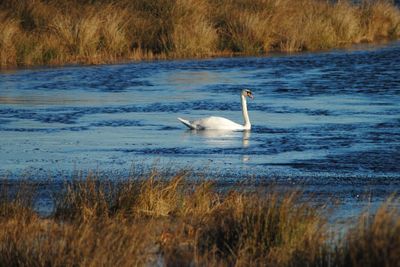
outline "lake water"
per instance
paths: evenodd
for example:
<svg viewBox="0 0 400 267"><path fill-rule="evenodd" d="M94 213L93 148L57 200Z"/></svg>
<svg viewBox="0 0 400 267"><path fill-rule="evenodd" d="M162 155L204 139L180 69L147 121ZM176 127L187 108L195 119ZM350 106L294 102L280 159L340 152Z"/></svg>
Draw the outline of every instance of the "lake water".
<svg viewBox="0 0 400 267"><path fill-rule="evenodd" d="M235 181L250 176L260 181L307 186L306 190L333 194L340 193L356 199L362 194L372 197L385 197L400 188L400 42L379 46L365 46L358 49L261 57L220 58L216 59L158 61L100 66L47 68L4 71L0 75L0 177L17 178L27 173L33 177L52 177L63 179L75 170L97 170L108 172L128 173L132 164L174 169L190 168L194 171L217 173L221 179ZM242 119L239 93L243 87L253 90L256 99L247 103L253 128L250 132L189 132L176 118L180 117L192 119L213 115L222 116L241 123Z"/></svg>

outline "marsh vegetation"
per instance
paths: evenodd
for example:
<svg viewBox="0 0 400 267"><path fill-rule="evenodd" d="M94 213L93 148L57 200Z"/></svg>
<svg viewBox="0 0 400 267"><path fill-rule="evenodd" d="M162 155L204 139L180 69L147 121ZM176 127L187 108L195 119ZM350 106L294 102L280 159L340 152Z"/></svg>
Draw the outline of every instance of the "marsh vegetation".
<svg viewBox="0 0 400 267"><path fill-rule="evenodd" d="M375 1L331 1L307 0L259 0L253 1L223 0L136 0L132 1L122 0L115 1L105 0L47 0L5 0L0 3L0 67L11 66L83 63L87 64L106 63L124 60L162 58L206 57L237 54L260 55L275 51L290 52L296 51L328 49L363 42L373 42L381 40L396 39L400 36L400 10L390 1L383 0Z"/></svg>
<svg viewBox="0 0 400 267"><path fill-rule="evenodd" d="M375 212L362 214L356 223L342 225L347 231L332 231L328 220L331 203L317 204L298 192L281 193L261 186L249 186L242 183L230 188L216 187L214 181L187 179L188 172L182 171L167 179L156 170L140 178L131 178L118 181L89 176L83 179L76 179L66 182L60 191L53 192L54 208L50 216L42 217L33 209L35 183L26 181L20 183L2 182L0 204L0 266L137 266L161 264L167 266L397 266L400 259L400 215L398 199L392 197Z"/></svg>

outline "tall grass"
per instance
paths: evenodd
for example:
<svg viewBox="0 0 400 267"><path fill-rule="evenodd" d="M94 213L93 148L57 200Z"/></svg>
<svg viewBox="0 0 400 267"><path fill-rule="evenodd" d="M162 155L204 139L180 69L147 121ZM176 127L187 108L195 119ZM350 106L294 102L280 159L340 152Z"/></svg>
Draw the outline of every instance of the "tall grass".
<svg viewBox="0 0 400 267"><path fill-rule="evenodd" d="M17 40L17 36L20 34L20 30L18 22L14 19L9 17L5 12L0 12L0 66L12 65L16 63L17 53L15 45L14 45Z"/></svg>
<svg viewBox="0 0 400 267"><path fill-rule="evenodd" d="M218 191L211 181L193 182L186 179L186 172L179 173L167 180L157 172L153 172L143 179L130 179L122 181L103 180L93 176L69 182L55 196L55 208L51 217L41 218L32 208L33 199L23 192L34 192L27 183L14 190L5 190L7 184L3 182L0 203L0 266L96 266L100 265L137 266L161 264L167 266L397 266L400 259L400 215L398 199L390 199L376 213L362 215L358 223L352 226L342 238L331 239L327 223L328 215L324 206L316 206L306 202L301 194L295 192L283 194L262 190L237 187L230 191Z"/></svg>
<svg viewBox="0 0 400 267"><path fill-rule="evenodd" d="M343 252L340 256L340 260L339 263L344 266L394 266L399 263L400 257L400 222L399 211L390 207L391 204L390 199L388 202L383 204L376 213L372 217L370 214L366 213L361 216L356 226L349 231L344 241Z"/></svg>
<svg viewBox="0 0 400 267"><path fill-rule="evenodd" d="M205 57L239 53L257 55L275 51L285 52L326 49L346 46L354 43L396 39L400 38L400 11L390 0L338 1L304 0L171 0L120 0L116 1L106 0L81 1L75 0L63 1L59 0L5 0L0 2L0 66L81 63L92 64L134 59L190 57Z"/></svg>

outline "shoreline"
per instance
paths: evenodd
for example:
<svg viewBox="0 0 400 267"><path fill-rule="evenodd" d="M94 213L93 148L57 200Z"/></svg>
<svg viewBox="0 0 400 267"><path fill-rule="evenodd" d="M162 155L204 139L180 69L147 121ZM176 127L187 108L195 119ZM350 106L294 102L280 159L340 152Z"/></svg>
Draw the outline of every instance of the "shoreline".
<svg viewBox="0 0 400 267"><path fill-rule="evenodd" d="M345 46L319 50L286 52L278 51L270 51L269 53L259 54L234 53L230 54L224 53L203 57L165 57L136 59L123 58L108 62L96 63L88 63L68 62L59 64L37 65L7 66L0 66L0 73L6 73L27 70L43 70L59 68L81 68L101 66L134 64L149 63L175 61L189 61L202 60L206 61L210 60L242 58L260 58L279 57L302 56L309 54L317 54L332 53L340 51L362 51L366 49L376 49L400 42L400 39L390 39L373 42L359 43L350 44Z"/></svg>
<svg viewBox="0 0 400 267"><path fill-rule="evenodd" d="M72 184L87 181L93 179L102 184L109 184L115 186L132 183L144 182L155 173L158 180L165 182L171 181L179 173L183 173L185 183L195 186L206 182L212 184L214 189L220 193L230 191L262 191L283 194L290 192L301 192L302 198L308 198L321 205L334 202L338 203L337 212L343 214L357 214L370 205L380 205L392 197L397 197L399 192L391 190L400 186L399 177L374 177L366 180L363 175L357 178L353 176L343 177L321 177L317 176L312 178L299 176L293 177L284 177L268 176L256 177L252 175L238 175L234 178L227 176L222 173L212 173L196 172L188 169L170 170L157 168L153 169L139 169L124 173L110 173L99 171L78 172L60 177L50 175L41 178L36 175L30 174L23 175L18 178L11 178L3 175L0 180L0 187L4 192L4 188L9 188L11 192L16 191L23 187L29 187L36 195L34 203L35 210L40 215L47 216L53 213L55 205L53 195L58 192L63 191Z"/></svg>

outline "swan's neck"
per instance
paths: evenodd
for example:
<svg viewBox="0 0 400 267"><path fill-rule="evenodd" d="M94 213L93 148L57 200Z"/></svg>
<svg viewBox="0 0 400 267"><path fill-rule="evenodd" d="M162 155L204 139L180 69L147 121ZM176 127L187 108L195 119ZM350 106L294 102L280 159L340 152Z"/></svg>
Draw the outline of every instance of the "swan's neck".
<svg viewBox="0 0 400 267"><path fill-rule="evenodd" d="M243 116L244 120L244 128L245 130L249 130L251 127L251 125L249 117L247 108L247 104L246 97L242 95L241 94L242 111Z"/></svg>

